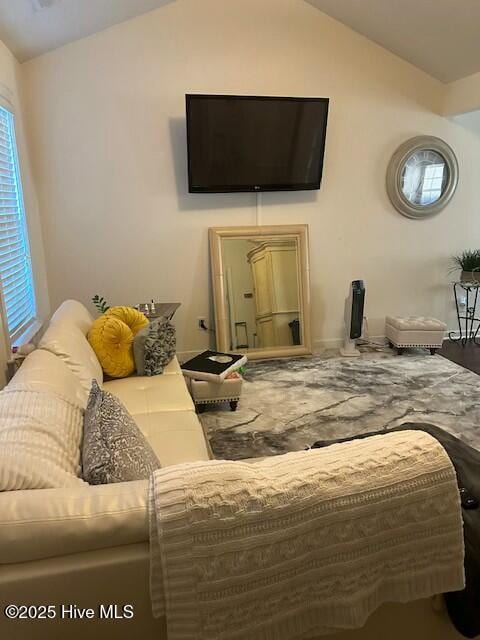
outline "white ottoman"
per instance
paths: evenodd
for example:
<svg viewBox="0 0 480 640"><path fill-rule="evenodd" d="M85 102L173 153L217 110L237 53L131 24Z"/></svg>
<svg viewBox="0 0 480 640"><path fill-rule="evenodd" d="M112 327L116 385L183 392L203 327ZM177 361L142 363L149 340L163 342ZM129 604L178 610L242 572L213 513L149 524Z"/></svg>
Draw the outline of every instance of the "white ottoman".
<svg viewBox="0 0 480 640"><path fill-rule="evenodd" d="M199 413L203 412L207 404L223 402L229 402L231 410L235 411L241 394L243 378L235 371L221 383L217 383L191 379L187 379L187 384L190 390L192 398Z"/></svg>
<svg viewBox="0 0 480 640"><path fill-rule="evenodd" d="M405 348L413 347L428 348L432 355L442 346L444 336L446 328L446 324L434 318L428 317L396 317L386 316L386 336L391 345L397 348L398 354L401 354Z"/></svg>

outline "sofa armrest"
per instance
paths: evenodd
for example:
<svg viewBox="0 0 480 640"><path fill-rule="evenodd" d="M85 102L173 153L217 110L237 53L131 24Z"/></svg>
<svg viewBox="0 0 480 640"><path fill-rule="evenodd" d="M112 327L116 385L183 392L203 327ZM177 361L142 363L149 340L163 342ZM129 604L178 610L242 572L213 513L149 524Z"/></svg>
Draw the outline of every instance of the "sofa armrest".
<svg viewBox="0 0 480 640"><path fill-rule="evenodd" d="M147 506L148 480L64 489L42 489L4 492L0 493L0 565L21 562L147 541L149 536Z"/></svg>

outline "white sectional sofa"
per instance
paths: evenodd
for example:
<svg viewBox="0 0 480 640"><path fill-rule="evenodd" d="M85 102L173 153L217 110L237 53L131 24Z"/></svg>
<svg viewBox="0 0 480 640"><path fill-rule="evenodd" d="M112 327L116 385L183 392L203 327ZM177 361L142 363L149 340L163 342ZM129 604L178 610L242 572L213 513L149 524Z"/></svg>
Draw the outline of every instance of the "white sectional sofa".
<svg viewBox="0 0 480 640"><path fill-rule="evenodd" d="M149 591L149 532L147 512L147 481L91 486L79 480L71 487L0 492L0 636L2 640L110 639L167 640L165 619L155 620L151 616ZM209 450L176 358L162 375L150 378L136 377L103 383L104 387L122 400L149 441L163 466L209 458ZM102 380L101 369L85 337L93 319L79 302L67 301L56 312L36 351L29 355L9 385L10 389L20 386L58 393L85 408L92 377ZM434 611L431 599L403 605L392 605L380 608L363 629L331 636L339 640L373 640L377 638L454 640L459 638L449 623L443 610ZM25 605L56 605L57 619L34 620L7 620L3 611L8 604ZM133 619L98 619L99 604L110 605L134 605ZM60 619L60 605L72 605L78 609L89 607L96 611L94 619Z"/></svg>
<svg viewBox="0 0 480 640"><path fill-rule="evenodd" d="M149 608L148 585L149 550L148 546L147 481L97 486L79 483L74 487L0 492L0 603L43 604L71 602L81 606L97 607L99 603L134 604L136 629L157 638L163 638L163 621L153 621ZM162 466L209 458L208 448L176 357L161 375L149 378L133 376L127 379L104 382L103 386L121 399L152 446ZM36 351L29 355L8 386L27 385L33 389L54 391L85 407L92 377L102 380L101 369L85 336L93 320L87 310L77 301L66 301L56 312ZM25 639L65 637L65 627L46 620L33 623L17 620L10 623L0 614L0 637L7 639L20 638ZM131 622L96 621L96 628L101 636L100 629L115 625L115 638L131 637ZM69 624L69 638L84 635L82 624ZM7 629L6 635L1 634L2 626Z"/></svg>

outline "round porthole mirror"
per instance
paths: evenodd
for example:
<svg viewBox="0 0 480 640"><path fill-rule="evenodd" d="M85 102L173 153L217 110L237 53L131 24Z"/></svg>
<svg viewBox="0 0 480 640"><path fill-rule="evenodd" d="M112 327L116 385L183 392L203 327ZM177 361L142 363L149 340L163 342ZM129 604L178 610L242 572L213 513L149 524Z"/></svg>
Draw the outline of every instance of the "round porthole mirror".
<svg viewBox="0 0 480 640"><path fill-rule="evenodd" d="M400 213L410 218L425 218L440 212L452 198L456 189L458 181L458 163L454 152L450 146L441 139L431 136L418 136L407 141L400 146L392 157L387 170L387 191L393 205Z"/></svg>

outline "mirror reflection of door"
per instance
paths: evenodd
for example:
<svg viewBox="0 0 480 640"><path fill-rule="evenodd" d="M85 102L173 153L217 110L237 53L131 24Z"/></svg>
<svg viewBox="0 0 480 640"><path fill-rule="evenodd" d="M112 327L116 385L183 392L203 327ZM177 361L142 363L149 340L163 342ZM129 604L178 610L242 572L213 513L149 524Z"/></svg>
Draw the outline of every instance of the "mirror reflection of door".
<svg viewBox="0 0 480 640"><path fill-rule="evenodd" d="M226 282L225 292L230 344L231 350L261 349L282 346L300 345L302 341L299 290L298 257L297 242L295 238L251 238L247 239L235 238L223 238L222 243L222 258Z"/></svg>

